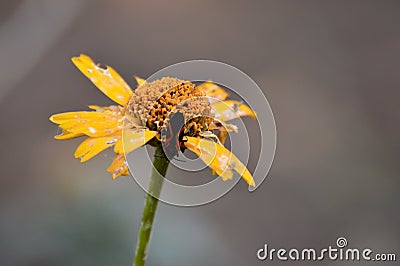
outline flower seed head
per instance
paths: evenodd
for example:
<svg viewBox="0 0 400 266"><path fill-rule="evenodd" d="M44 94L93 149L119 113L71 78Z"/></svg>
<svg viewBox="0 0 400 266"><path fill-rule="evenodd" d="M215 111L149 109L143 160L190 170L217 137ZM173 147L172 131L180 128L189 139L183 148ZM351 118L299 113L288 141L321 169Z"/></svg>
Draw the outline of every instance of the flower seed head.
<svg viewBox="0 0 400 266"><path fill-rule="evenodd" d="M131 121L139 121L140 126L144 126L153 131L161 132L168 124L170 118L174 113L181 112L184 116L186 124L185 135L196 136L200 132L208 129L208 125L211 121L210 114L211 106L203 90L197 90L195 84L187 81L169 77L164 77L151 82L147 82L142 85L135 91L127 108L127 119Z"/></svg>

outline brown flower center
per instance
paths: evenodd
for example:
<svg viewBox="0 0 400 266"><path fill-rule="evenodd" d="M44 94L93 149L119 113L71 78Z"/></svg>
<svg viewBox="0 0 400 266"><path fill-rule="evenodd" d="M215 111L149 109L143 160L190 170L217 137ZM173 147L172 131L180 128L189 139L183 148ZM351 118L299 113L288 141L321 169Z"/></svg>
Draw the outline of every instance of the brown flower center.
<svg viewBox="0 0 400 266"><path fill-rule="evenodd" d="M137 124L144 126L151 130L159 132L168 125L169 119L174 113L181 112L184 116L186 124L185 135L189 135L193 136L197 134L201 131L208 130L208 124L212 121L209 117L211 106L203 91L197 89L193 83L175 78L165 77L158 80L145 83L135 90L127 110L128 117Z"/></svg>

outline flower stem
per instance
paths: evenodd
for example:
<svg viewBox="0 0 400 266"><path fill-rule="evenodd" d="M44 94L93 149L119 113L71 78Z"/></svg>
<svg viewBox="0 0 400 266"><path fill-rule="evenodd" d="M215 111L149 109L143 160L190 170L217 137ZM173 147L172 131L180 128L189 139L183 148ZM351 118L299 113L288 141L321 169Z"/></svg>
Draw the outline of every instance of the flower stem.
<svg viewBox="0 0 400 266"><path fill-rule="evenodd" d="M152 173L148 193L146 197L145 203L142 216L142 220L138 236L136 249L133 266L141 266L145 265L147 254L147 250L149 242L152 229L153 222L155 215L158 203L158 199L160 195L163 182L169 164L169 160L165 156L161 145L158 145L155 152Z"/></svg>

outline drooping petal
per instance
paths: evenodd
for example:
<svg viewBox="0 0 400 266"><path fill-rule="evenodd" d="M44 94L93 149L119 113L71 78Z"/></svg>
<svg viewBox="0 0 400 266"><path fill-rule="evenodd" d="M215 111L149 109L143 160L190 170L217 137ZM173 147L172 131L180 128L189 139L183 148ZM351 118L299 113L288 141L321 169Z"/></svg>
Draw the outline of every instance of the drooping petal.
<svg viewBox="0 0 400 266"><path fill-rule="evenodd" d="M207 97L208 95L210 98L210 102L214 102L214 99L219 100L225 100L229 95L224 89L214 83L210 81L206 82L205 82L196 87L197 90L201 90L205 92Z"/></svg>
<svg viewBox="0 0 400 266"><path fill-rule="evenodd" d="M214 102L212 105L212 109L214 114L216 118L221 120L224 121L228 121L238 117L249 116L253 118L254 120L256 117L256 113L250 109L247 105L235 100L225 100L227 101L222 101Z"/></svg>
<svg viewBox="0 0 400 266"><path fill-rule="evenodd" d="M114 148L114 152L118 154L120 154L129 153L145 144L155 136L156 136L157 132L156 131L152 131L145 129L132 129L128 130L125 130L122 137L116 144Z"/></svg>
<svg viewBox="0 0 400 266"><path fill-rule="evenodd" d="M254 187L255 183L253 178L251 174L243 163L233 154L223 146L215 142L205 139L198 138L192 137L187 137L187 141L183 143L187 148L196 154L200 158L225 181L225 180L232 179L232 169L236 171L249 185Z"/></svg>
<svg viewBox="0 0 400 266"><path fill-rule="evenodd" d="M126 160L124 154L116 154L112 163L108 168L107 170L111 175L112 173L112 178L115 179L122 175L124 176L128 176L129 174L129 172Z"/></svg>
<svg viewBox="0 0 400 266"><path fill-rule="evenodd" d="M66 130L62 130L61 134L55 136L54 138L58 140L64 140L76 138L84 136L84 134L80 133L76 133L70 132Z"/></svg>
<svg viewBox="0 0 400 266"><path fill-rule="evenodd" d="M206 139L194 138L194 140L189 140L184 144L188 149L192 151L200 158L201 158L206 165L211 168L213 174L217 173L224 181L232 179L233 175L232 168L228 165L229 160L225 158L220 159L218 156L221 156L218 153L217 146L213 145L211 140L210 143L206 142Z"/></svg>
<svg viewBox="0 0 400 266"><path fill-rule="evenodd" d="M127 104L132 94L132 90L129 86L124 80L112 67L108 66L104 69L95 64L95 63L88 55L81 54L80 56L72 58L72 61L75 65L85 76L91 80L93 84L107 96L114 101L123 106Z"/></svg>
<svg viewBox="0 0 400 266"><path fill-rule="evenodd" d="M52 115L49 119L54 123L59 124L59 127L66 131L76 134L84 134L91 137L99 137L112 134L121 129L122 128L123 120L122 114L119 112L114 112L107 110L106 111L100 112L87 111L69 112Z"/></svg>
<svg viewBox="0 0 400 266"><path fill-rule="evenodd" d="M139 87L143 84L144 84L146 80L141 78L137 76L134 76L135 79L137 83L137 87Z"/></svg>
<svg viewBox="0 0 400 266"><path fill-rule="evenodd" d="M84 140L77 148L74 154L75 158L80 158L82 163L92 158L101 152L108 148L112 146L117 142L119 138L121 137L117 134L113 135L104 137L94 137L96 138L89 137Z"/></svg>

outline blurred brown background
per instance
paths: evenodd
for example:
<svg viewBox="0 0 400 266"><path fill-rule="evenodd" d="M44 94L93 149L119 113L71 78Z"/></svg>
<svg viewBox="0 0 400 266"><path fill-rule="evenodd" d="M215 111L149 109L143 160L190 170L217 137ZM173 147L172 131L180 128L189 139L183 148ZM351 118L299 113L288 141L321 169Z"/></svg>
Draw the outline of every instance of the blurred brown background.
<svg viewBox="0 0 400 266"><path fill-rule="evenodd" d="M212 59L232 64L250 75L264 91L274 112L278 134L277 152L273 166L266 181L255 193L248 193L243 181L223 198L211 204L194 208L179 208L160 203L149 253L149 265L267 265L256 258L256 251L266 243L275 247L321 248L334 244L337 237L346 236L351 247L370 248L376 251L400 253L399 161L400 31L400 3L396 1L160 1L85 1L26 0L0 2L0 108L1 124L0 265L130 265L141 215L144 193L129 176L113 182L105 170L111 159L111 153L105 153L84 164L73 158L73 152L79 141L60 142L52 140L58 129L47 120L51 113L85 109L85 105L111 103L69 62L71 56L86 52L97 61L113 65L133 87L133 74L147 77L164 66L190 59ZM363 263L324 261L325 265L363 265ZM311 262L299 262L295 265L309 265ZM269 265L287 265L273 261Z"/></svg>

